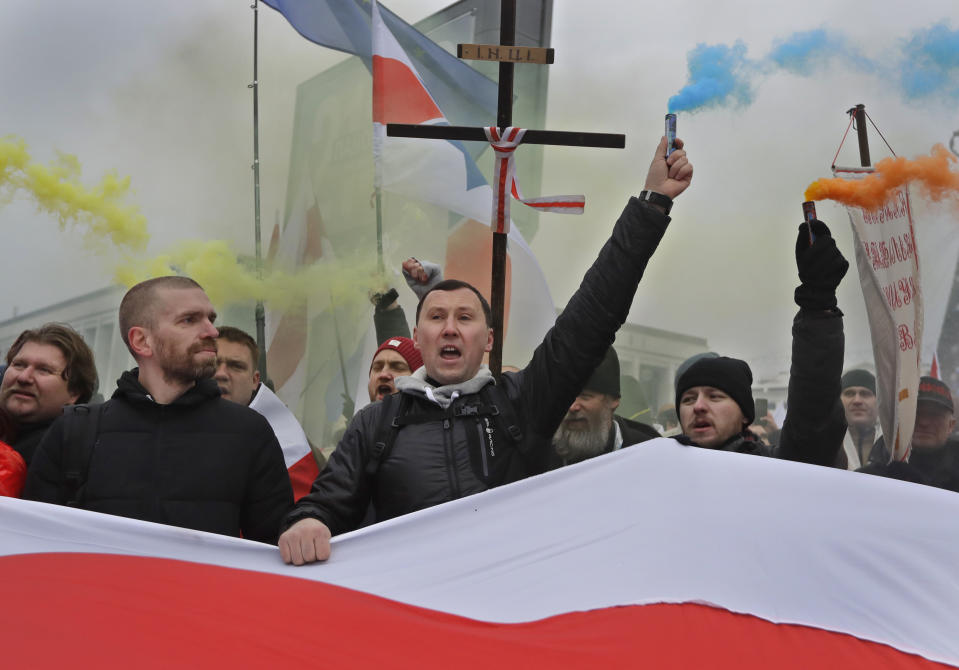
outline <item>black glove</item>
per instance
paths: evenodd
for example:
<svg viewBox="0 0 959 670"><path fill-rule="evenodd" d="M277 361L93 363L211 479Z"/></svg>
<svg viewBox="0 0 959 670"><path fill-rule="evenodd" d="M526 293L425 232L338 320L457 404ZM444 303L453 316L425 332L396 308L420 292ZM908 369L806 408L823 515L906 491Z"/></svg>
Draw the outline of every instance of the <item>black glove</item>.
<svg viewBox="0 0 959 670"><path fill-rule="evenodd" d="M802 308L812 310L829 310L837 307L836 289L849 268L849 264L838 249L827 226L819 220L814 220L809 224L816 240L810 245L809 230L806 223L800 224L796 245L796 261L801 285L795 289L795 303Z"/></svg>
<svg viewBox="0 0 959 670"><path fill-rule="evenodd" d="M391 288L387 291L382 293L370 293L370 300L373 304L375 313L380 313L395 302L398 298L398 293L395 288Z"/></svg>

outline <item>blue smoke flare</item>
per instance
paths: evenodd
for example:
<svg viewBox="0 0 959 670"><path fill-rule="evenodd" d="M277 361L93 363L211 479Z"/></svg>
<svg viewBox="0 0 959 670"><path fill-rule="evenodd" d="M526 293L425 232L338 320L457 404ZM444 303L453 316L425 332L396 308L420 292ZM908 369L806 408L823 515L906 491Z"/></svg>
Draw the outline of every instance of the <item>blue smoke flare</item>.
<svg viewBox="0 0 959 670"><path fill-rule="evenodd" d="M783 71L800 76L811 76L836 63L862 71L882 74L887 79L899 79L903 94L908 99L939 98L952 102L959 101L959 30L951 30L943 21L928 28L919 30L903 42L900 51L889 54L880 61L870 60L841 33L822 28L799 32L775 41L772 49L763 59L751 60L746 57L746 47L741 40L731 46L698 44L687 56L689 72L689 82L669 100L669 111L693 112L712 107L729 106L745 106L751 103L760 76Z"/></svg>
<svg viewBox="0 0 959 670"><path fill-rule="evenodd" d="M798 75L808 76L827 67L831 59L839 57L863 70L873 70L875 65L850 46L844 36L822 29L816 29L796 33L784 39L776 40L773 49L767 57L771 65Z"/></svg>
<svg viewBox="0 0 959 670"><path fill-rule="evenodd" d="M669 112L695 111L715 106L734 105L745 106L751 103L753 96L749 79L752 66L746 57L746 47L740 40L731 46L698 44L688 55L689 83L669 100Z"/></svg>
<svg viewBox="0 0 959 670"><path fill-rule="evenodd" d="M959 100L959 31L950 30L943 22L916 32L903 48L903 61L901 71L901 83L904 93L911 98L939 96L954 100Z"/></svg>

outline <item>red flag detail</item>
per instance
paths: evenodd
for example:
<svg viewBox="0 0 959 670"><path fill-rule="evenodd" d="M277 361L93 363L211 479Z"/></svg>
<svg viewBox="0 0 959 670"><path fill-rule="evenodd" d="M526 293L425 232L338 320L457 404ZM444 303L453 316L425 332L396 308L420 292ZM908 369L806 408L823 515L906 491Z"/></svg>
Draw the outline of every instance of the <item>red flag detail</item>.
<svg viewBox="0 0 959 670"><path fill-rule="evenodd" d="M90 554L33 554L0 558L0 587L9 606L0 609L0 654L6 667L54 668L73 667L122 668L158 668L311 667L321 658L323 667L340 668L589 668L691 668L804 670L817 667L942 669L947 666L873 642L805 626L776 624L758 618L693 603L614 607L570 613L521 624L489 623L413 606L321 582L166 559ZM290 633L290 614L325 612L322 649L318 651L316 635ZM322 570L322 565L302 570Z"/></svg>
<svg viewBox="0 0 959 670"><path fill-rule="evenodd" d="M418 124L444 116L414 73L403 63L394 59L373 55L373 121L380 123L399 123Z"/></svg>

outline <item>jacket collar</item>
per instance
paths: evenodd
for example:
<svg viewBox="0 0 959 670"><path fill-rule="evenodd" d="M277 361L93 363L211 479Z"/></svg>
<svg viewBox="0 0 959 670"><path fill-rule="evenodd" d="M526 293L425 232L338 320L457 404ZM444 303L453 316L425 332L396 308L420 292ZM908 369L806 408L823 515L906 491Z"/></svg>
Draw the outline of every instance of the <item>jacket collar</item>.
<svg viewBox="0 0 959 670"><path fill-rule="evenodd" d="M133 402L145 402L156 404L154 400L147 390L140 382L138 378L138 367L123 373L117 383L117 388L112 397L116 399L120 398ZM219 389L212 377L198 380L196 384L190 388L172 402L170 406L194 406L221 395Z"/></svg>
<svg viewBox="0 0 959 670"><path fill-rule="evenodd" d="M426 374L425 366L421 367L411 375L397 378L396 383L397 388L400 392L424 398L444 409L448 408L456 398L465 395L477 393L489 383L496 383L487 365L482 365L474 377L461 383L440 386L436 386L428 381Z"/></svg>

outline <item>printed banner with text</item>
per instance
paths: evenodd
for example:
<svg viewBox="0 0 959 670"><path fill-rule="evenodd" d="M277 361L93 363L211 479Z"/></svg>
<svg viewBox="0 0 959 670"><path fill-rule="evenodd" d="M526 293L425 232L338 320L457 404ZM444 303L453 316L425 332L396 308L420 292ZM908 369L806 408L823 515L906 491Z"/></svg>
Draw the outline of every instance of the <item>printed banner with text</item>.
<svg viewBox="0 0 959 670"><path fill-rule="evenodd" d="M856 258L870 326L876 370L880 424L893 460L903 461L908 459L915 420L919 381L923 320L923 304L914 223L908 191L904 187L895 190L882 207L869 211L851 207L847 208L856 243ZM866 168L835 168L835 174L843 178L860 179L873 170Z"/></svg>

